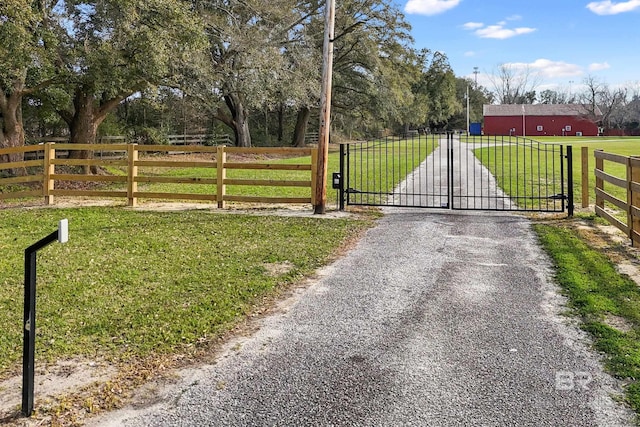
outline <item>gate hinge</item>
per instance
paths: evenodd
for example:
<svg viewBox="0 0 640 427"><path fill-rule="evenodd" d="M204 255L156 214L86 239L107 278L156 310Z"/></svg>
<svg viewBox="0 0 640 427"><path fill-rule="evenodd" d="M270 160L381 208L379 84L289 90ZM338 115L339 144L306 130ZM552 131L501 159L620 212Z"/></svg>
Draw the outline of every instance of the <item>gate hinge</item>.
<svg viewBox="0 0 640 427"><path fill-rule="evenodd" d="M563 194L557 194L549 196L548 195L548 199L555 200L567 200L568 198L568 196Z"/></svg>

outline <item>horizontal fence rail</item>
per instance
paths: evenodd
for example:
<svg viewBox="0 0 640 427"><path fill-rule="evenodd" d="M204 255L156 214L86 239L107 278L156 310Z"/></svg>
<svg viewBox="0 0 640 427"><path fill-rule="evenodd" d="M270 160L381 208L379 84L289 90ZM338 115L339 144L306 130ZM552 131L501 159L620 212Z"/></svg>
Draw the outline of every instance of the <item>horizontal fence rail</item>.
<svg viewBox="0 0 640 427"><path fill-rule="evenodd" d="M183 134L181 135L168 135L167 138L170 145L215 145L213 146L222 145L231 145L233 144L230 136L225 134Z"/></svg>
<svg viewBox="0 0 640 427"><path fill-rule="evenodd" d="M595 190L596 196L595 213L625 233L631 240L634 247L640 247L640 157L619 155L605 152L601 150L595 150L594 153L596 165L595 170L596 186ZM605 165L612 169L611 173L605 172ZM622 214L617 216L616 211ZM611 205L618 209L611 208Z"/></svg>
<svg viewBox="0 0 640 427"><path fill-rule="evenodd" d="M226 202L302 204L314 204L315 186L315 173L317 158L317 148L251 148L219 146L198 146L188 145L178 146L123 144L67 144L47 143L36 146L0 149L0 157L9 156L9 161L0 162L0 200L43 196L46 204L52 204L55 196L86 197L126 198L129 206L135 206L139 198L150 199L195 200L217 203L218 207L224 208ZM240 189L249 187L275 187L308 189L303 191L304 195L289 196L245 194L247 190L229 191L230 188ZM258 159L236 160L237 157L260 156L264 155L309 158L298 162L279 163ZM63 182L74 184L106 184L108 188L60 188L58 184ZM75 167L108 169L110 174L83 174L71 170ZM94 158L95 152L123 152L121 157L113 159ZM181 187L195 184L204 190L185 192ZM196 169L188 176L181 176L181 169ZM179 151L184 157L162 157ZM162 184L171 188L156 190L153 186ZM229 171L238 171L238 176L226 177ZM268 177L275 172L278 177ZM170 171L179 171L178 176ZM25 185L31 189L24 190Z"/></svg>

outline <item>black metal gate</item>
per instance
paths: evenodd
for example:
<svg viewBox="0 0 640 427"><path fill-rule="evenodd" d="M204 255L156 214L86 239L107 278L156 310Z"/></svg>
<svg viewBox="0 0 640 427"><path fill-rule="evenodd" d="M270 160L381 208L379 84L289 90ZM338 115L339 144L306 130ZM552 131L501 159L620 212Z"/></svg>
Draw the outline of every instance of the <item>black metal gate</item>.
<svg viewBox="0 0 640 427"><path fill-rule="evenodd" d="M450 134L415 135L405 138L387 138L371 141L345 144L341 146L341 173L342 177L341 204L356 205L414 207L474 210L561 212L567 211L573 215L572 147L559 144L548 144L518 137L456 135Z"/></svg>

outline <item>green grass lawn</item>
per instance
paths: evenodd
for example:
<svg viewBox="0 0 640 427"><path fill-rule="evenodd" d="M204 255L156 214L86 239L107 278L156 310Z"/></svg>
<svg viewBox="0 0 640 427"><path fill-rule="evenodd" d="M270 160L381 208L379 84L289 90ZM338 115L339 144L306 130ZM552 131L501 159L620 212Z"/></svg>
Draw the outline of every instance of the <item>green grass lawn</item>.
<svg viewBox="0 0 640 427"><path fill-rule="evenodd" d="M556 226L546 225L538 225L534 227L545 249L551 256L555 265L557 280L568 298L568 304L574 314L581 318L581 327L590 333L594 341L594 347L605 355L605 368L612 374L626 383L625 390L628 401L636 412L640 412L640 287L627 276L618 273L614 264L601 252L593 248L572 230ZM612 326L612 316L622 320L626 327ZM622 323L618 320L615 325Z"/></svg>
<svg viewBox="0 0 640 427"><path fill-rule="evenodd" d="M588 172L589 182L589 199L592 206L595 202L595 176L593 172L595 168L595 160L593 151L600 148L606 152L628 156L640 155L640 137L545 137L536 139L541 141L573 146L574 190L575 194L576 206L579 206L582 194L581 160L582 161L581 147L588 147L589 165ZM605 171L609 173L622 178L626 178L626 171L625 166L610 162L605 161ZM626 200L626 191L605 183L605 190L611 193L622 200Z"/></svg>
<svg viewBox="0 0 640 427"><path fill-rule="evenodd" d="M305 218L215 214L204 211L189 211L165 213L136 211L119 208L82 208L78 209L14 209L0 210L0 331L0 377L14 370L20 361L22 346L23 266L24 248L55 230L58 219L69 218L70 238L67 244L54 244L38 252L37 361L52 360L77 356L101 357L118 362L155 353L182 352L195 347L200 342L214 339L247 314L262 297L285 285L299 280L330 260L336 249L371 224L368 220Z"/></svg>

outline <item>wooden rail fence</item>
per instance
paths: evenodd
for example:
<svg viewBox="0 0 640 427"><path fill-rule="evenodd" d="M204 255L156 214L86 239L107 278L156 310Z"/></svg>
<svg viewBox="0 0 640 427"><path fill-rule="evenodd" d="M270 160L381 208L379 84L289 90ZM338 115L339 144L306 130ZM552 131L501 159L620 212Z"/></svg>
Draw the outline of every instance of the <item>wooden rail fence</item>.
<svg viewBox="0 0 640 427"><path fill-rule="evenodd" d="M640 247L640 156L624 156L605 152L601 150L594 150L596 165L595 169L596 185L595 191L596 195L595 213L609 222L625 233L631 240L634 247ZM626 176L622 178L605 172L605 161L623 165L626 170ZM626 214L626 222L619 219L605 209L605 203L609 203L619 209ZM605 183L621 189L626 193L625 200L605 190Z"/></svg>
<svg viewBox="0 0 640 427"><path fill-rule="evenodd" d="M183 134L181 135L168 135L168 140L170 145L215 145L213 146L222 145L233 145L230 135L222 134L218 135L214 134Z"/></svg>
<svg viewBox="0 0 640 427"><path fill-rule="evenodd" d="M317 148L247 148L222 146L212 147L187 145L181 146L122 144L67 144L47 143L42 145L0 149L0 156L11 154L19 156L24 160L0 163L0 200L43 196L46 204L52 204L55 196L126 198L129 206L136 206L138 198L153 199L168 199L209 201L224 209L226 202L305 204L314 204L315 186L315 172L317 165ZM227 186L290 187L309 188L309 197L270 197L227 194ZM141 191L137 186L141 184L201 184L215 186L215 194L205 194ZM215 178L193 176L185 177L145 175L140 172L146 168L216 168ZM227 178L228 170L302 171L308 179L296 177L283 179L241 178ZM289 155L299 157L310 157L310 162L290 163L280 163L264 161L235 161L226 159L228 154L249 155ZM58 158L55 153L62 151L124 151L127 155L120 159L90 159ZM61 173L56 170L57 166L79 166L116 167L127 172L122 175L90 175L74 173ZM109 189L105 190L87 189L77 190L56 188L56 183L61 181L104 183L119 183L127 189ZM182 160L173 158L169 160L158 158L157 154L169 154L176 151L193 154L206 154L208 159ZM3 186L38 183L43 183L40 189L3 192ZM23 176L2 177L5 170L25 170L30 172ZM32 153L33 160L25 160L26 153Z"/></svg>

